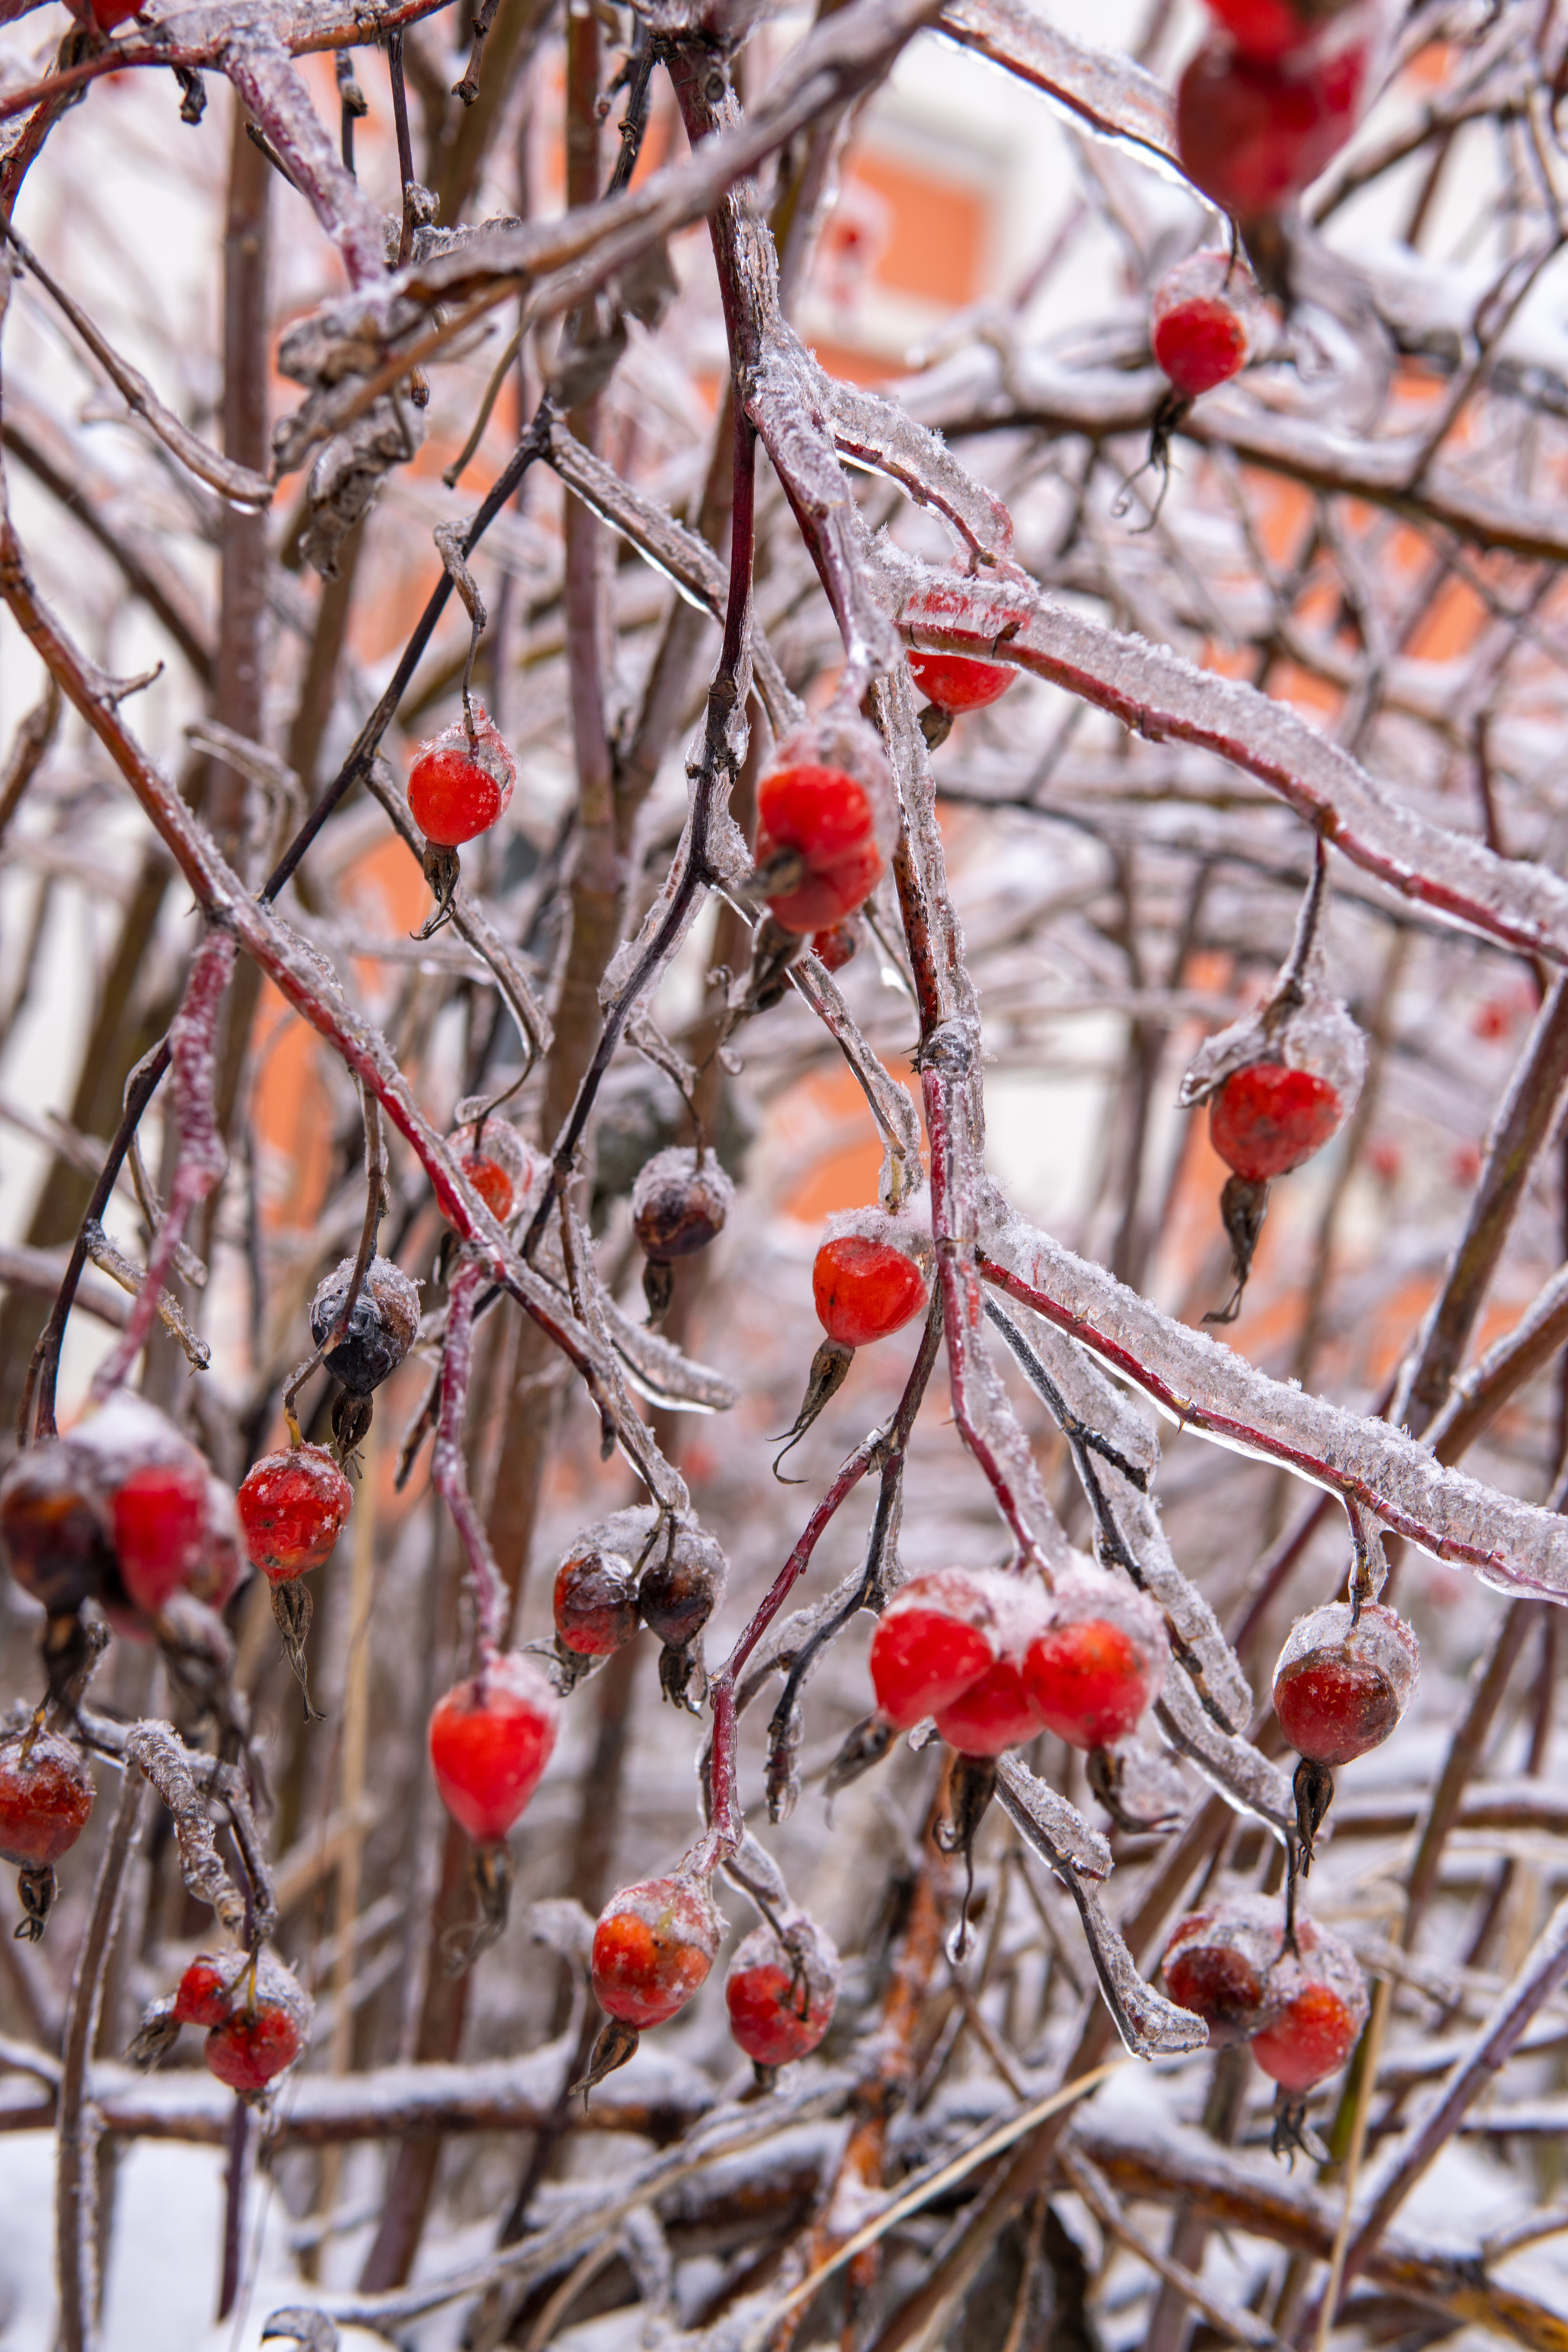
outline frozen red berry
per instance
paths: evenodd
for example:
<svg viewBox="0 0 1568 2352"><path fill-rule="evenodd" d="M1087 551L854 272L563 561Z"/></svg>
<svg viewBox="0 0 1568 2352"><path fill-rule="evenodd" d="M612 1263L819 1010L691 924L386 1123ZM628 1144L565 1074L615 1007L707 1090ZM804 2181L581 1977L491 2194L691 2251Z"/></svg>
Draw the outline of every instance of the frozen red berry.
<svg viewBox="0 0 1568 2352"><path fill-rule="evenodd" d="M1284 1909L1275 1898L1247 1894L1231 1896L1181 1919L1166 1945L1162 1965L1170 1998L1207 2023L1210 2044L1216 2049L1247 2041L1273 2017L1275 2005L1269 1986L1284 1944Z"/></svg>
<svg viewBox="0 0 1568 2352"><path fill-rule="evenodd" d="M431 1762L439 1792L449 1812L478 1843L495 1843L504 1839L532 1797L555 1744L561 1706L544 1670L521 1654L512 1653L495 1659L445 1694L432 1711L428 1737Z"/></svg>
<svg viewBox="0 0 1568 2352"><path fill-rule="evenodd" d="M42 1731L32 1734L11 1734L0 1739L0 1859L26 1870L47 1870L77 1842L91 1812L96 1790L90 1771L78 1749L58 1734Z"/></svg>
<svg viewBox="0 0 1568 2352"><path fill-rule="evenodd" d="M844 968L858 953L863 942L864 927L861 919L851 916L830 927L815 932L810 940L811 951L828 972L835 972Z"/></svg>
<svg viewBox="0 0 1568 2352"><path fill-rule="evenodd" d="M775 923L786 932L812 932L838 922L862 906L880 877L892 835L893 802L889 769L877 739L863 722L840 717L812 723L779 746L773 765L759 782L755 853L759 889Z"/></svg>
<svg viewBox="0 0 1568 2352"><path fill-rule="evenodd" d="M378 1255L370 1261L354 1304L345 1336L323 1358L327 1368L354 1397L367 1397L390 1376L405 1360L416 1334L419 1316L417 1286L391 1261ZM346 1299L355 1260L347 1256L321 1281L310 1303L310 1320L312 1339L319 1347L325 1343L335 1326Z"/></svg>
<svg viewBox="0 0 1568 2352"><path fill-rule="evenodd" d="M1177 152L1189 179L1223 211L1244 222L1279 212L1314 181L1351 136L1360 110L1368 59L1365 43L1353 43L1331 55L1295 55L1268 62L1247 58L1225 39L1210 39L1194 56L1183 76L1175 100Z"/></svg>
<svg viewBox="0 0 1568 2352"><path fill-rule="evenodd" d="M179 2023L211 2028L226 2020L236 1995L248 1971L248 1962L242 1953L229 1951L218 1954L201 1954L190 1962L183 1973L174 1999L174 2016Z"/></svg>
<svg viewBox="0 0 1568 2352"><path fill-rule="evenodd" d="M1340 1092L1329 1080L1308 1070L1259 1061L1234 1072L1210 1099L1210 1136L1215 1151L1237 1174L1252 1182L1264 1182L1295 1169L1315 1155L1336 1133L1345 1115Z"/></svg>
<svg viewBox="0 0 1568 2352"><path fill-rule="evenodd" d="M1369 2005L1362 1967L1342 1939L1307 1918L1297 1919L1296 1952L1281 1951L1270 1979L1271 2017L1252 2037L1251 2047L1260 2067L1287 2094L1298 2097L1337 2071L1347 2060L1367 2019Z"/></svg>
<svg viewBox="0 0 1568 2352"><path fill-rule="evenodd" d="M927 651L915 645L906 656L911 679L929 702L952 717L987 706L998 700L1016 682L1019 672L1010 665L990 662L966 655ZM907 603L900 615L900 627L916 637L925 629L935 633L951 625L975 626L975 583L960 575L948 584L922 588Z"/></svg>
<svg viewBox="0 0 1568 2352"><path fill-rule="evenodd" d="M227 2014L207 2032L204 2047L205 2063L215 2076L243 2096L256 2097L300 2056L309 2040L312 2003L290 1971L269 1954L263 1954L254 1974L241 1959Z"/></svg>
<svg viewBox="0 0 1568 2352"><path fill-rule="evenodd" d="M1151 302L1151 340L1155 361L1180 394L1194 399L1234 376L1246 365L1251 350L1257 308L1249 270L1238 256L1205 250L1189 257L1167 271L1155 289Z"/></svg>
<svg viewBox="0 0 1568 2352"><path fill-rule="evenodd" d="M430 844L452 849L481 835L495 824L510 801L516 773L513 757L480 704L473 704L473 730L471 734L461 718L418 749L409 772L408 794L413 816Z"/></svg>
<svg viewBox="0 0 1568 2352"><path fill-rule="evenodd" d="M743 1938L731 1960L724 1984L731 2038L759 2068L772 2070L806 2056L820 2044L831 2022L838 1990L839 1964L837 1950L823 1930L803 1916L785 1921L783 1938L771 1925L762 1924Z"/></svg>
<svg viewBox="0 0 1568 2352"><path fill-rule="evenodd" d="M58 1439L30 1447L13 1460L0 1479L0 1545L15 1583L55 1617L71 1614L115 1581L115 1561L106 1508L94 1491L82 1460L64 1440Z"/></svg>
<svg viewBox="0 0 1568 2352"><path fill-rule="evenodd" d="M638 2031L668 2021L684 2006L707 1979L718 1950L722 1926L705 1881L689 1876L672 1875L629 1885L612 1897L598 1918L592 1945L592 1981L595 1996L609 2016Z"/></svg>
<svg viewBox="0 0 1568 2352"><path fill-rule="evenodd" d="M100 32L109 33L136 16L144 4L144 0L90 0L90 14Z"/></svg>
<svg viewBox="0 0 1568 2352"><path fill-rule="evenodd" d="M189 1462L147 1465L132 1471L116 1488L111 1504L113 1539L122 1581L133 1603L153 1614L201 1568L207 1543L207 1471L199 1458Z"/></svg>
<svg viewBox="0 0 1568 2352"><path fill-rule="evenodd" d="M237 1493L237 1506L247 1554L253 1565L275 1583L284 1582L321 1566L330 1557L352 1510L353 1490L346 1476L325 1449L305 1444L264 1456L250 1468Z"/></svg>
<svg viewBox="0 0 1568 2352"><path fill-rule="evenodd" d="M1275 1712L1287 1739L1310 1762L1331 1768L1346 1764L1381 1744L1399 1723L1415 1685L1419 1664L1418 1643L1412 1629L1394 1612L1374 1602L1364 1602L1356 1620L1349 1604L1334 1602L1319 1608L1296 1622L1276 1667L1273 1689Z"/></svg>
<svg viewBox="0 0 1568 2352"><path fill-rule="evenodd" d="M1088 1750L1107 1748L1127 1737L1161 1688L1170 1655L1163 1621L1156 1606L1123 1579L1089 1570L1059 1579L1050 1599L1050 1622L1030 1644L1024 1662L1024 1680L1040 1724L1073 1747Z"/></svg>
<svg viewBox="0 0 1568 2352"><path fill-rule="evenodd" d="M583 1657L605 1656L623 1647L638 1631L639 1620L635 1575L631 1561L590 1543L585 1549L575 1546L557 1571L553 1593L553 1612L557 1638L563 1647Z"/></svg>
<svg viewBox="0 0 1568 2352"><path fill-rule="evenodd" d="M500 1223L505 1223L527 1202L536 1186L539 1159L509 1120L492 1114L458 1129L452 1140L463 1175Z"/></svg>
<svg viewBox="0 0 1568 2352"><path fill-rule="evenodd" d="M813 1265L813 1295L818 1318L830 1341L850 1350L890 1336L925 1310L929 1298L930 1242L908 1221L868 1210L834 1219Z"/></svg>
<svg viewBox="0 0 1568 2352"><path fill-rule="evenodd" d="M870 1644L869 1669L879 1711L900 1730L906 1730L955 1701L996 1664L1002 1646L1001 1626L1011 1600L998 1571L955 1567L913 1577L898 1590L880 1617Z"/></svg>

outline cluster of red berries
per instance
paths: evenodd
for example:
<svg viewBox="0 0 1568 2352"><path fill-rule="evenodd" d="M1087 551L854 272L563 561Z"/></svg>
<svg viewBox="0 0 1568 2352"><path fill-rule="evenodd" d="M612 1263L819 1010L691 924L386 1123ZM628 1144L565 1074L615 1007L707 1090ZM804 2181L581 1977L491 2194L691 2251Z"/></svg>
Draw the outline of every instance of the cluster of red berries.
<svg viewBox="0 0 1568 2352"><path fill-rule="evenodd" d="M1240 373L1251 355L1260 322L1256 286L1247 265L1239 255L1207 249L1189 256L1168 271L1156 286L1151 303L1151 341L1154 359L1184 402L1194 400Z"/></svg>
<svg viewBox="0 0 1568 2352"><path fill-rule="evenodd" d="M734 1185L711 1151L705 1149L672 1148L655 1154L637 1173L631 1198L634 1231L645 1255L644 1290L651 1323L658 1324L668 1308L672 1294L674 1262L704 1250L723 1228L734 1199Z"/></svg>
<svg viewBox="0 0 1568 2352"><path fill-rule="evenodd" d="M1283 211L1322 171L1355 129L1369 77L1373 31L1367 0L1208 0L1221 28L1210 34L1184 73L1176 96L1176 145L1183 166L1193 184L1245 228Z"/></svg>
<svg viewBox="0 0 1568 2352"><path fill-rule="evenodd" d="M592 1989L609 2020L595 2047L585 2084L591 2087L631 2057L644 2030L669 2021L707 1981L722 1938L723 1924L705 1878L677 1873L621 1888L605 1906L595 1928L591 1955ZM820 2044L831 2022L839 1982L839 1958L829 1937L803 1913L794 1912L756 1927L737 1948L726 1976L726 2003L732 2037L767 2084L779 2067L807 2055Z"/></svg>
<svg viewBox="0 0 1568 2352"><path fill-rule="evenodd" d="M870 1672L879 1717L894 1731L908 1731L929 1716L947 1743L966 1757L992 1758L1047 1730L1081 1750L1103 1749L1128 1736L1161 1688L1170 1654L1163 1619L1156 1606L1123 1579L1086 1567L1060 1578L1052 1591L1030 1575L956 1567L917 1576L898 1590L879 1620L870 1648Z"/></svg>
<svg viewBox="0 0 1568 2352"><path fill-rule="evenodd" d="M1314 1837L1332 1797L1332 1771L1384 1742L1402 1718L1416 1684L1420 1654L1415 1632L1395 1612L1368 1600L1356 1608L1342 1602L1326 1604L1298 1619L1281 1653L1274 1675L1273 1704L1281 1729L1300 1758L1294 1783L1305 1867L1310 1867Z"/></svg>
<svg viewBox="0 0 1568 2352"><path fill-rule="evenodd" d="M309 2042L313 2003L290 1969L266 1948L252 1955L233 1951L200 1954L186 1967L174 1997L153 2003L143 2016L129 2053L143 2068L157 2064L173 2047L182 2026L189 2024L205 2030L204 2060L212 2074L245 2099L255 2100L300 2057Z"/></svg>
<svg viewBox="0 0 1568 2352"><path fill-rule="evenodd" d="M14 1459L0 1482L0 1541L16 1583L56 1618L73 1618L90 1599L118 1630L138 1640L151 1636L154 1621L176 1604L223 1608L243 1574L233 1496L163 1413L142 1398L119 1390L67 1434L35 1445Z"/></svg>
<svg viewBox="0 0 1568 2352"><path fill-rule="evenodd" d="M661 1520L652 1508L639 1506L618 1512L581 1533L558 1569L552 1592L558 1656L567 1675L574 1683L592 1662L623 1648L645 1623L662 1643L660 1684L674 1703L684 1703L697 1666L699 1641L727 1585L728 1565L721 1547L692 1520Z"/></svg>
<svg viewBox="0 0 1568 2352"><path fill-rule="evenodd" d="M773 923L786 934L814 934L838 924L863 906L881 877L895 829L895 801L889 765L874 731L856 716L836 713L805 727L778 747L773 764L758 784L754 889L766 901Z"/></svg>
<svg viewBox="0 0 1568 2352"><path fill-rule="evenodd" d="M813 1265L813 1301L826 1337L814 1356L802 1407L786 1436L785 1453L805 1434L846 1379L856 1349L889 1337L927 1310L933 1255L930 1238L905 1215L864 1207L831 1217Z"/></svg>
<svg viewBox="0 0 1568 2352"><path fill-rule="evenodd" d="M1167 1943L1162 1967L1171 1998L1205 2021L1215 2048L1248 2042L1262 2070L1279 2086L1275 2137L1277 2152L1300 2146L1318 2153L1303 2134L1306 2095L1342 2066L1366 2022L1369 2006L1361 1966L1343 1940L1303 1916L1290 1922L1280 1900L1258 1895L1237 1895L1182 1919Z"/></svg>

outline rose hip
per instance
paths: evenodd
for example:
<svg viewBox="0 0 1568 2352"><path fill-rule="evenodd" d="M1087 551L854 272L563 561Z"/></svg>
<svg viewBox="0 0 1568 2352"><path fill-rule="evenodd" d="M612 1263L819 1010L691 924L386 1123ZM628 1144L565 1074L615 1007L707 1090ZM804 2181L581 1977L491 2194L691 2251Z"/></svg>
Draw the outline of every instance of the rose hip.
<svg viewBox="0 0 1568 2352"><path fill-rule="evenodd" d="M639 2030L668 2021L687 2002L708 1978L719 1947L722 1926L704 1880L672 1874L627 1886L613 1896L600 1916L593 1939L591 1966L594 1992L609 2017Z"/></svg>
<svg viewBox="0 0 1568 2352"><path fill-rule="evenodd" d="M330 1558L352 1509L353 1491L348 1480L326 1449L305 1444L264 1456L252 1466L237 1492L237 1507L247 1553L252 1564L277 1585L320 1567Z"/></svg>
<svg viewBox="0 0 1568 2352"><path fill-rule="evenodd" d="M574 1549L558 1570L553 1591L553 1612L557 1638L564 1648L584 1658L612 1654L635 1636L640 1625L633 1565L622 1556L590 1546L587 1549Z"/></svg>
<svg viewBox="0 0 1568 2352"><path fill-rule="evenodd" d="M726 1974L725 1995L731 2037L761 2071L769 2072L809 2054L820 2044L831 2022L837 1994L840 1970L837 1951L824 1931L802 1916L786 1922L784 1938L765 1922L748 1934L736 1949Z"/></svg>
<svg viewBox="0 0 1568 2352"><path fill-rule="evenodd" d="M1209 10L1228 34L1237 50L1244 57L1268 62L1279 61L1317 40L1334 19L1358 5L1358 0L1208 0Z"/></svg>
<svg viewBox="0 0 1568 2352"><path fill-rule="evenodd" d="M760 887L774 921L785 932L809 932L836 924L862 906L879 880L892 831L892 791L887 763L876 737L862 721L839 717L808 725L778 747L773 766L759 783L755 858Z"/></svg>
<svg viewBox="0 0 1568 2352"><path fill-rule="evenodd" d="M1383 1743L1399 1722L1414 1692L1420 1654L1415 1633L1396 1613L1374 1602L1363 1603L1357 1622L1349 1604L1334 1602L1317 1609L1296 1622L1276 1667L1273 1688L1274 1709L1286 1738L1304 1759L1330 1769L1348 1763Z"/></svg>
<svg viewBox="0 0 1568 2352"><path fill-rule="evenodd" d="M1043 1727L1018 1662L1005 1656L935 1716L936 1727L942 1739L962 1756L991 1759L1011 1747L1027 1744Z"/></svg>
<svg viewBox="0 0 1568 2352"><path fill-rule="evenodd" d="M260 1956L252 1985L251 1970L241 1960L227 2015L207 2032L204 2047L205 2063L215 2076L244 2097L255 2097L298 2059L308 2042L313 2005L290 1971L269 1953Z"/></svg>
<svg viewBox="0 0 1568 2352"><path fill-rule="evenodd" d="M472 735L461 718L417 750L409 772L408 794L412 814L429 843L440 848L455 848L489 830L504 812L511 796L516 773L514 758L480 704L474 703Z"/></svg>
<svg viewBox="0 0 1568 2352"><path fill-rule="evenodd" d="M1172 1999L1208 2024L1210 2046L1221 2049L1247 2040L1271 2020L1276 2008L1270 1990L1274 1969L1283 1948L1285 1922L1282 1906L1274 1898L1249 1894L1232 1896L1180 1920L1167 1943L1163 1962L1163 1981Z"/></svg>
<svg viewBox="0 0 1568 2352"><path fill-rule="evenodd" d="M327 1368L352 1396L366 1398L401 1365L416 1335L419 1317L417 1286L390 1260L379 1255L370 1260L344 1337L323 1358ZM310 1313L311 1337L321 1347L333 1329L346 1298L355 1261L346 1256L321 1283L312 1299Z"/></svg>
<svg viewBox="0 0 1568 2352"><path fill-rule="evenodd" d="M1012 1601L999 1571L955 1567L914 1577L899 1589L879 1618L870 1646L869 1667L879 1711L902 1732L956 1701L996 1664L1003 1643L1000 1629Z"/></svg>
<svg viewBox="0 0 1568 2352"><path fill-rule="evenodd" d="M1089 1750L1110 1747L1128 1736L1161 1688L1170 1655L1163 1621L1156 1606L1123 1579L1089 1570L1059 1580L1050 1598L1050 1622L1031 1643L1024 1662L1024 1679L1039 1723L1072 1746Z"/></svg>
<svg viewBox="0 0 1568 2352"><path fill-rule="evenodd" d="M501 1842L531 1800L554 1746L559 1726L560 1702L544 1670L520 1653L500 1656L446 1693L432 1711L427 1738L437 1787L450 1814L480 1844Z"/></svg>
<svg viewBox="0 0 1568 2352"><path fill-rule="evenodd" d="M498 1221L505 1224L533 1191L537 1157L510 1123L493 1114L459 1129L451 1139L458 1153L461 1172Z"/></svg>
<svg viewBox="0 0 1568 2352"><path fill-rule="evenodd" d="M734 1185L710 1151L675 1147L654 1155L638 1172L631 1195L634 1230L647 1258L643 1285L651 1320L657 1323L668 1308L673 1286L672 1262L704 1250L722 1229L734 1199Z"/></svg>
<svg viewBox="0 0 1568 2352"><path fill-rule="evenodd" d="M111 1509L114 1545L122 1582L134 1604L153 1614L202 1567L208 1540L207 1471L199 1458L190 1463L150 1464L131 1473L113 1494Z"/></svg>
<svg viewBox="0 0 1568 2352"><path fill-rule="evenodd" d="M1151 340L1155 361L1180 394L1194 399L1241 372L1250 353L1254 309L1250 275L1244 261L1225 253L1207 251L1192 255L1167 272L1155 288L1151 305Z"/></svg>
<svg viewBox="0 0 1568 2352"><path fill-rule="evenodd" d="M872 1212L858 1212L843 1221L850 1229L830 1234L818 1249L813 1266L813 1297L818 1318L831 1341L850 1350L889 1336L923 1311L930 1297L924 1261L929 1262L929 1246L908 1222Z"/></svg>
<svg viewBox="0 0 1568 2352"><path fill-rule="evenodd" d="M1176 140L1179 157L1188 178L1223 211L1243 223L1277 212L1313 182L1349 139L1359 113L1367 64L1365 45L1348 46L1332 56L1257 61L1237 53L1227 40L1211 38L1194 56L1183 76L1176 99Z"/></svg>
<svg viewBox="0 0 1568 2352"><path fill-rule="evenodd" d="M54 1616L68 1616L118 1580L106 1512L86 1478L84 1464L63 1439L35 1445L14 1459L0 1480L0 1545L16 1584Z"/></svg>
<svg viewBox="0 0 1568 2352"><path fill-rule="evenodd" d="M1210 1136L1215 1151L1237 1174L1250 1182L1266 1182L1303 1164L1331 1139L1343 1120L1344 1108L1340 1093L1328 1080L1309 1070L1260 1061L1237 1070L1210 1099Z"/></svg>
<svg viewBox="0 0 1568 2352"><path fill-rule="evenodd" d="M173 2015L178 2023L211 2028L223 2022L229 2015L236 1991L247 1971L249 1964L243 1954L232 1951L217 1954L199 1954L184 1970L174 1998Z"/></svg>
<svg viewBox="0 0 1568 2352"><path fill-rule="evenodd" d="M830 973L843 969L858 953L863 942L863 924L858 917L849 917L829 928L814 932L810 941L811 951Z"/></svg>
<svg viewBox="0 0 1568 2352"><path fill-rule="evenodd" d="M967 656L930 652L912 646L906 656L911 679L931 705L952 717L993 704L1010 689L1019 674L1015 667ZM913 635L924 628L935 631L951 622L973 623L976 583L965 578L955 578L952 586L927 588L910 600L900 615L901 627Z"/></svg>
<svg viewBox="0 0 1568 2352"><path fill-rule="evenodd" d="M47 1870L77 1842L91 1812L96 1790L89 1769L76 1748L57 1734L41 1731L33 1735L15 1734L0 1738L0 1859L26 1870Z"/></svg>
<svg viewBox="0 0 1568 2352"><path fill-rule="evenodd" d="M1252 2038L1252 2050L1261 2069L1295 2100L1342 2066L1366 2022L1369 2008L1363 1976L1352 1951L1340 1937L1304 1916L1297 1920L1297 1954L1282 1951L1270 1978L1271 2018Z"/></svg>

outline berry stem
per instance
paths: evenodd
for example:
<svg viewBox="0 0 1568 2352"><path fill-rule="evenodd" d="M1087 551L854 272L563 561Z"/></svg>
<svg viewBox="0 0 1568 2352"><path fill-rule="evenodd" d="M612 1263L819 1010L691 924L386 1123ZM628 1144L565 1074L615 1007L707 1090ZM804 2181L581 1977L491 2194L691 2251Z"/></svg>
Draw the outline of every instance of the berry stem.
<svg viewBox="0 0 1568 2352"><path fill-rule="evenodd" d="M470 1259L461 1262L449 1285L447 1319L441 1373L439 1408L431 1468L432 1481L447 1506L463 1548L476 1606L478 1643L482 1663L488 1664L499 1654L509 1599L482 1519L472 1499L462 1444L463 1423L473 1362L473 1318L477 1293L486 1278L486 1269Z"/></svg>

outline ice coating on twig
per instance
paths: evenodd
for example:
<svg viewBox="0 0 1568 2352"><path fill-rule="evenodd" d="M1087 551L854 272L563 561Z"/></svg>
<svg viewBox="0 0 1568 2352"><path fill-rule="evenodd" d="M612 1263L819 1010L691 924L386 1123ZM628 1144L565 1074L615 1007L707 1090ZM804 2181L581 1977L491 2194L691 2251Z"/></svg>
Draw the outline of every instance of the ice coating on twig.
<svg viewBox="0 0 1568 2352"><path fill-rule="evenodd" d="M1203 1708L1189 1679L1180 1675L1170 1676L1153 1711L1163 1734L1237 1810L1256 1813L1281 1838L1294 1832L1297 1822L1290 1783L1283 1772L1244 1738L1224 1732Z"/></svg>
<svg viewBox="0 0 1568 2352"><path fill-rule="evenodd" d="M882 1185L883 1203L890 1208L915 1196L925 1185L919 1117L907 1087L891 1076L857 1026L833 978L816 957L806 953L791 968L794 986L834 1037L861 1087L882 1137L886 1152Z"/></svg>
<svg viewBox="0 0 1568 2352"><path fill-rule="evenodd" d="M1015 1753L1007 1753L997 1760L997 1798L1028 1843L1059 1874L1068 1866L1100 1881L1110 1876L1113 1866L1109 1843L1069 1801L1032 1773Z"/></svg>
<svg viewBox="0 0 1568 2352"><path fill-rule="evenodd" d="M1174 163L1169 93L1155 77L1126 56L1102 51L1075 41L1023 0L948 0L940 20L942 31L1043 92L1089 131L1106 138L1131 142Z"/></svg>

